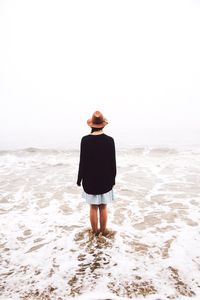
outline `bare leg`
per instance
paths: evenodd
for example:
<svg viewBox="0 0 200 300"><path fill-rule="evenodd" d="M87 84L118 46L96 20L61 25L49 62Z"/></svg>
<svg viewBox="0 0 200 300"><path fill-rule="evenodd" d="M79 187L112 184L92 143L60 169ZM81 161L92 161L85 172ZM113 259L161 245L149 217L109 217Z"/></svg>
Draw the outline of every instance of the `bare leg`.
<svg viewBox="0 0 200 300"><path fill-rule="evenodd" d="M104 234L106 232L107 216L107 205L105 204L101 204L100 206L99 204L100 220L100 232L102 232Z"/></svg>
<svg viewBox="0 0 200 300"><path fill-rule="evenodd" d="M90 216L91 228L92 226L93 233L97 233L98 231L98 205L90 205Z"/></svg>

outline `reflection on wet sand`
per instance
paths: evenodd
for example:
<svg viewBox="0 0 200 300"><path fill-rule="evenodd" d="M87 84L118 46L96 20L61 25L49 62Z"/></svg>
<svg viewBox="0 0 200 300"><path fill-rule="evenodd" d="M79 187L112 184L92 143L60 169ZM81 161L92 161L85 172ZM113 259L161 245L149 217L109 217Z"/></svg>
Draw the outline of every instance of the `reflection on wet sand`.
<svg viewBox="0 0 200 300"><path fill-rule="evenodd" d="M71 287L69 292L69 296L74 296L78 295L82 291L86 289L92 290L95 287L97 279L102 276L102 270L106 271L105 268L109 265L111 261L111 257L107 249L112 249L112 242L115 235L114 231L109 230L105 238L101 233L98 236L94 235L90 229L88 229L83 231L76 234L74 240L79 244L79 248L82 249L82 254L80 250L77 259L79 262L77 268L74 272L68 283ZM108 275L109 278L109 272Z"/></svg>

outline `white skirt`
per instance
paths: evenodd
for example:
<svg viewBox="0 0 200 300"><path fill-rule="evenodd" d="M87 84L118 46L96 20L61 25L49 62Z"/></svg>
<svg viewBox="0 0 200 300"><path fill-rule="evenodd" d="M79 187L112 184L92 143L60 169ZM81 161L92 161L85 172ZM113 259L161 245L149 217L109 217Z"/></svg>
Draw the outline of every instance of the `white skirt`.
<svg viewBox="0 0 200 300"><path fill-rule="evenodd" d="M88 204L92 204L97 205L103 204L112 203L114 199L114 195L113 190L110 190L109 192L102 194L95 195L89 194L87 194L84 190L82 193L82 198L84 198Z"/></svg>

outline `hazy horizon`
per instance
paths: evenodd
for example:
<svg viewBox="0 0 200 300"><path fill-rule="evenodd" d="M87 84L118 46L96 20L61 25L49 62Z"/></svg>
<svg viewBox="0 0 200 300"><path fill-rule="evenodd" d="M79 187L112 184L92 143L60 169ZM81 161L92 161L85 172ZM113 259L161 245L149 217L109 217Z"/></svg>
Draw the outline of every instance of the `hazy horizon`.
<svg viewBox="0 0 200 300"><path fill-rule="evenodd" d="M105 133L114 137L117 147L160 146L200 145L200 123L199 119L200 105L200 42L199 38L200 20L200 3L196 1L117 1L38 1L0 1L0 37L1 41L0 54L0 149L18 149L31 147L42 148L79 148L81 137L91 132L86 122L95 110L101 110L109 122L105 129Z"/></svg>

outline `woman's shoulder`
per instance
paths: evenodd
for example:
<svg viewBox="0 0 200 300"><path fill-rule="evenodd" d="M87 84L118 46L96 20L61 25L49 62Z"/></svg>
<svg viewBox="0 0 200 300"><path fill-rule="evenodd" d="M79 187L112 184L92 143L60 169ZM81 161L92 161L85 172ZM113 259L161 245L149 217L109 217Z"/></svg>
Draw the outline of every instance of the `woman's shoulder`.
<svg viewBox="0 0 200 300"><path fill-rule="evenodd" d="M85 135L81 138L81 142L85 142L89 140L90 140L91 136L91 134L87 134L89 135Z"/></svg>
<svg viewBox="0 0 200 300"><path fill-rule="evenodd" d="M114 141L114 138L112 136L105 134L104 134L106 138L110 140L110 141Z"/></svg>
<svg viewBox="0 0 200 300"><path fill-rule="evenodd" d="M81 142L85 142L92 139L93 141L93 138L99 138L99 137L110 141L114 142L114 138L113 137L108 135L104 133L103 134L97 135L90 135L92 134L85 135L82 137Z"/></svg>

